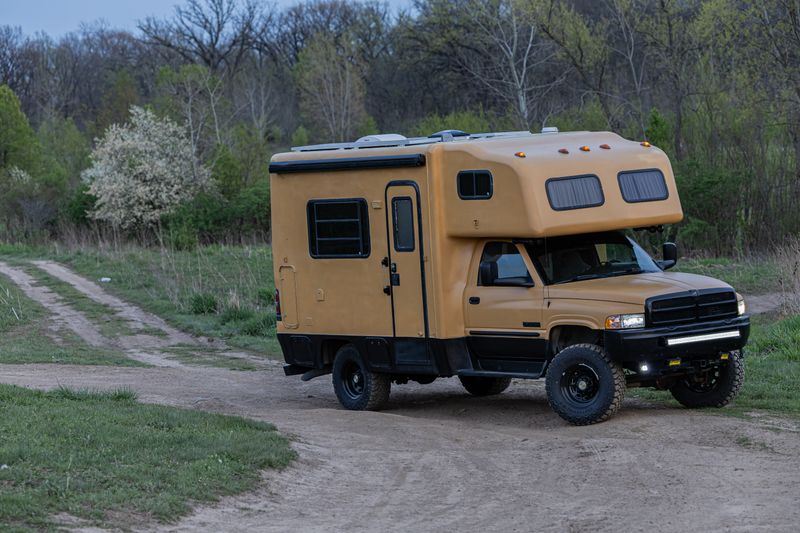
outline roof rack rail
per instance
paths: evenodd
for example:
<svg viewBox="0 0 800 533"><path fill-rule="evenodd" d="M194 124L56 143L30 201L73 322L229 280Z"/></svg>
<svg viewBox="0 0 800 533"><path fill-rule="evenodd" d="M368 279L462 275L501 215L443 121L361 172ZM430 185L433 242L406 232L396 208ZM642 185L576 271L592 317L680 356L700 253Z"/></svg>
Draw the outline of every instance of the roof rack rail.
<svg viewBox="0 0 800 533"><path fill-rule="evenodd" d="M292 147L291 150L295 152L329 151L334 150L350 150L374 148L411 146L445 142L461 141L494 138L499 137L529 136L535 135L528 131L513 131L480 133L455 136L451 134L444 134L455 130L449 130L445 132L439 132L439 136L407 138L401 135L395 134L374 135L365 137L353 142L329 143Z"/></svg>

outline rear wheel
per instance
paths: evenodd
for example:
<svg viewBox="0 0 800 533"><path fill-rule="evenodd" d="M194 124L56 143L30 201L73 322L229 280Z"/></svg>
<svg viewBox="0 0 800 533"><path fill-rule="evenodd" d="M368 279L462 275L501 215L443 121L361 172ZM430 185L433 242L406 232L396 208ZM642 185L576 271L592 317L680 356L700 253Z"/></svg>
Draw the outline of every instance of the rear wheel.
<svg viewBox="0 0 800 533"><path fill-rule="evenodd" d="M459 379L466 390L471 394L475 396L488 396L500 394L508 388L511 382L511 378L500 378L469 376L459 376Z"/></svg>
<svg viewBox="0 0 800 533"><path fill-rule="evenodd" d="M334 359L332 374L332 379L335 392L342 406L351 410L379 410L387 403L390 393L391 381L388 375L370 372L357 348L353 344L348 344L339 349Z"/></svg>
<svg viewBox="0 0 800 533"><path fill-rule="evenodd" d="M671 387L670 391L675 399L684 406L689 408L722 407L731 402L736 396L743 385L744 377L744 363L741 351L734 351L729 354L729 359L715 368L683 379Z"/></svg>
<svg viewBox="0 0 800 533"><path fill-rule="evenodd" d="M555 412L564 419L575 425L586 425L604 421L611 417L620 407L625 392L625 379L623 369L618 365L612 362L602 347L591 344L577 344L566 348L557 354L547 369L546 382L546 390L549 403Z"/></svg>

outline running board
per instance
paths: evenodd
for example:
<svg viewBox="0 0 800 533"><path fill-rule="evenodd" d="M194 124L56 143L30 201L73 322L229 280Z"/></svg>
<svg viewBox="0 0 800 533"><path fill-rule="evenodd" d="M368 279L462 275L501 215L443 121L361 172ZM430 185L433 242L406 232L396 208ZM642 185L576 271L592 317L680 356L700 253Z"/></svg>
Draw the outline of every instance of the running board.
<svg viewBox="0 0 800 533"><path fill-rule="evenodd" d="M462 370L457 372L458 377L476 377L499 378L507 378L532 379L537 379L541 377L542 373L503 372L495 371L473 370Z"/></svg>

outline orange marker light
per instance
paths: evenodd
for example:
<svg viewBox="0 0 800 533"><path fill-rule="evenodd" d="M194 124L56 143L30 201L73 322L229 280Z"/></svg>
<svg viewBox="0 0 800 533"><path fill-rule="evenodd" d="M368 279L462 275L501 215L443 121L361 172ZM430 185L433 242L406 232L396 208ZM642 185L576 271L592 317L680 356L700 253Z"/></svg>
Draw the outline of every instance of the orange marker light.
<svg viewBox="0 0 800 533"><path fill-rule="evenodd" d="M558 150L559 153L564 154L569 154L569 152L566 148L562 148Z"/></svg>
<svg viewBox="0 0 800 533"><path fill-rule="evenodd" d="M611 147L607 144L601 144L599 147L602 149L609 150Z"/></svg>
<svg viewBox="0 0 800 533"><path fill-rule="evenodd" d="M641 146L648 148L652 146L650 142L646 141L640 142Z"/></svg>
<svg viewBox="0 0 800 533"><path fill-rule="evenodd" d="M581 151L588 152L590 151L590 148L587 146L581 146L580 149Z"/></svg>
<svg viewBox="0 0 800 533"><path fill-rule="evenodd" d="M521 158L525 158L527 153L520 151L513 154L517 157Z"/></svg>

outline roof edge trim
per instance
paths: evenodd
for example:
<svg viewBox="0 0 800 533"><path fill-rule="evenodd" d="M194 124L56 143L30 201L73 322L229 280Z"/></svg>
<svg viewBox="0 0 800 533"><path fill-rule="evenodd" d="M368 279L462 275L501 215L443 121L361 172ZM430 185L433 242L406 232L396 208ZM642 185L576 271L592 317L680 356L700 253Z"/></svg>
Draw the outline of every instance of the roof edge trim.
<svg viewBox="0 0 800 533"><path fill-rule="evenodd" d="M297 173L320 172L343 170L375 169L392 168L423 167L426 163L425 154L411 154L407 155L376 156L349 158L337 158L272 162L269 166L269 172L277 174Z"/></svg>

